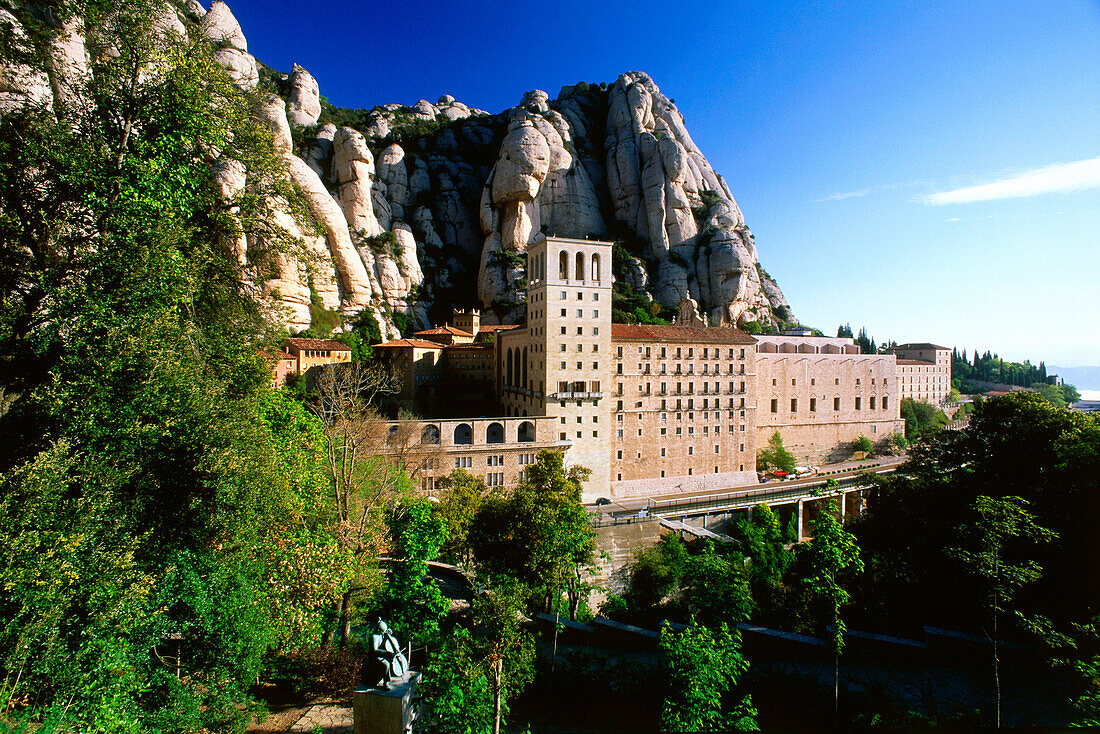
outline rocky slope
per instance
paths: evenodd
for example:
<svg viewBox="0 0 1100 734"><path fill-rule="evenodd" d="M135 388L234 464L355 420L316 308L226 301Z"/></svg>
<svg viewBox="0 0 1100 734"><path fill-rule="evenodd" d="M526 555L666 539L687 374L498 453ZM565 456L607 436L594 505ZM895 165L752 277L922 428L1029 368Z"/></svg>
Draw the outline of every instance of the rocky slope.
<svg viewBox="0 0 1100 734"><path fill-rule="evenodd" d="M616 277L670 309L690 296L711 323L792 320L783 294L760 267L754 240L730 191L693 142L676 107L644 72L627 72L611 84L564 87L554 100L541 90L528 91L517 106L495 115L472 109L448 96L407 107L390 103L367 112L323 109L318 82L298 64L287 74L270 73L250 54L244 33L226 3L215 0L207 12L194 0L181 10L166 9L160 26L184 34L186 21L215 45L215 57L243 90L259 90L255 116L269 127L290 177L303 196L310 221L283 201L270 202L272 224L302 246L292 254L282 254L262 278L248 256L265 244L234 235L230 246L259 294L273 302L278 317L293 331L308 328L318 305L353 318L366 311L378 320L385 336L397 335L396 323L423 327L446 320L453 306L481 305L487 322L522 320L526 286L523 251L544 235L618 240ZM48 74L10 63L0 69L0 112L27 103L48 103L65 89L56 80L66 74L86 74L87 64L79 29L75 27L58 49ZM221 194L229 201L246 185L248 173L236 161L218 160L211 165ZM2 14L14 41L21 39L14 17Z"/></svg>

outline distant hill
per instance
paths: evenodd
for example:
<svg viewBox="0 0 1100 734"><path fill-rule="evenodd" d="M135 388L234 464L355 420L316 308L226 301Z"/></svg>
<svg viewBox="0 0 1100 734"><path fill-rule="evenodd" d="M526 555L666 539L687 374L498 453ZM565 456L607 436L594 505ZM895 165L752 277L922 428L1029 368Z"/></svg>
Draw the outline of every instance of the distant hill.
<svg viewBox="0 0 1100 734"><path fill-rule="evenodd" d="M1100 366L1064 367L1048 365L1048 374L1056 374L1066 382L1074 386L1080 391L1100 391Z"/></svg>

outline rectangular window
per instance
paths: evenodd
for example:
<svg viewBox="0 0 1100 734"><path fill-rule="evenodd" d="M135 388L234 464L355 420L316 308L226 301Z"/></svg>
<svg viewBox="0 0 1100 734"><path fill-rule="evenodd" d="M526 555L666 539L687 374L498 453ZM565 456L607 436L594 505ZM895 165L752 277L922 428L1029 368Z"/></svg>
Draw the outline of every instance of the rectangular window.
<svg viewBox="0 0 1100 734"><path fill-rule="evenodd" d="M887 410L888 406L888 398L887 396L883 396L882 401L882 408L883 410Z"/></svg>
<svg viewBox="0 0 1100 734"><path fill-rule="evenodd" d="M797 412L797 399L792 397L791 402L791 411L792 413Z"/></svg>
<svg viewBox="0 0 1100 734"><path fill-rule="evenodd" d="M773 398L770 405L771 411L774 414L778 412L778 399Z"/></svg>
<svg viewBox="0 0 1100 734"><path fill-rule="evenodd" d="M855 397L854 402L855 411L856 410L861 410L861 397Z"/></svg>
<svg viewBox="0 0 1100 734"><path fill-rule="evenodd" d="M840 409L840 397L834 397L834 411L839 411Z"/></svg>
<svg viewBox="0 0 1100 734"><path fill-rule="evenodd" d="M876 407L876 397L872 395L869 399L869 409L874 410Z"/></svg>
<svg viewBox="0 0 1100 734"><path fill-rule="evenodd" d="M561 314L561 317L566 317L566 308L565 310L564 308L560 310ZM564 334L564 329L563 332Z"/></svg>
<svg viewBox="0 0 1100 734"><path fill-rule="evenodd" d="M816 398L810 398L809 407L809 411L812 412L816 412Z"/></svg>

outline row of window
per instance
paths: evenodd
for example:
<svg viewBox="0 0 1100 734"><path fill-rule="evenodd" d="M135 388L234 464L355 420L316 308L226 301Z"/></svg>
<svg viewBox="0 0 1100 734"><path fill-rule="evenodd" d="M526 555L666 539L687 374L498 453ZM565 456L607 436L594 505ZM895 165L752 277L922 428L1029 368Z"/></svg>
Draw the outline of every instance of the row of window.
<svg viewBox="0 0 1100 734"><path fill-rule="evenodd" d="M809 412L817 412L817 398L809 398ZM793 397L790 401L790 412L794 413L798 411L798 399ZM841 397L833 397L833 411L840 411L841 407ZM778 398L771 398L771 413L778 413ZM854 410L862 410L862 397L854 397ZM869 409L873 410L876 409L876 396L869 396ZM888 410L888 396L883 396L881 402L881 410Z"/></svg>
<svg viewBox="0 0 1100 734"><path fill-rule="evenodd" d="M668 437L667 427L661 427L658 434L662 437ZM624 429L617 429L616 434L617 439L624 439ZM675 427L675 436L683 436L682 427ZM745 432L746 428L745 424L740 424L736 427L738 432ZM731 435L734 433L734 425L729 425L729 431ZM636 433L640 438L643 434L643 430L639 428ZM689 435L693 435L693 427L689 427ZM718 431L718 427L715 427L716 434Z"/></svg>
<svg viewBox="0 0 1100 734"><path fill-rule="evenodd" d="M687 472L688 476L693 476L693 468L689 467ZM617 477L616 481L622 481L623 476L621 473L617 473ZM660 473L661 478L666 478L666 473L663 469ZM744 464L739 464L739 471L745 471ZM719 473L719 467L715 465L714 469L714 473L717 474Z"/></svg>
<svg viewBox="0 0 1100 734"><path fill-rule="evenodd" d="M559 440L564 441L568 440L566 432L560 432L559 436ZM581 439L584 431L576 431L576 438ZM593 430L592 433L592 438L598 438L599 434L598 431Z"/></svg>
<svg viewBox="0 0 1100 734"><path fill-rule="evenodd" d="M695 363L688 363L685 370L680 363L675 364L674 371L670 373L666 363L660 364L657 372L653 372L649 364L637 363L637 372L632 374L643 375L655 374L664 375L670 374L679 375L696 375ZM712 371L710 363L703 363L699 375L713 375L717 376L722 374L720 363L714 363ZM725 374L729 375L738 374L745 375L746 371L744 363L738 364L728 363ZM620 361L617 365L617 374L624 375L624 365Z"/></svg>
<svg viewBox="0 0 1100 734"><path fill-rule="evenodd" d="M712 393L711 383L705 382L688 382L686 392L681 382L676 382L674 391L670 392L666 382L661 382L657 395L695 395L696 384L701 387L699 394L706 395ZM746 386L745 381L728 381L728 394L745 392ZM638 390L640 394L648 395L652 394L652 383L646 381L645 385L638 383ZM713 394L721 394L721 386L719 381L713 381ZM617 395L624 395L624 383L618 382L617 387Z"/></svg>
<svg viewBox="0 0 1100 734"><path fill-rule="evenodd" d="M816 378L810 378L810 386L816 386ZM855 386L861 386L861 378L855 378ZM882 386L888 386L888 378L882 378ZM791 378L791 386L797 386L796 378ZM834 385L840 385L840 378L834 378ZM876 378L870 378L870 385L876 385ZM773 377L772 382L772 386L777 386L777 379Z"/></svg>
<svg viewBox="0 0 1100 734"><path fill-rule="evenodd" d="M714 454L721 454L721 444L714 444ZM687 446L687 456L694 456L694 446ZM667 449L663 447L660 450L659 454L662 458L667 457ZM617 450L616 455L617 460L623 460L623 450ZM642 459L642 452L639 450L636 454L636 459ZM744 444L740 444L740 451L744 452Z"/></svg>
<svg viewBox="0 0 1100 734"><path fill-rule="evenodd" d="M721 359L721 347L703 347L700 351L701 359ZM676 347L674 358L681 359L686 351L686 359L694 359L695 347ZM727 348L727 359L734 360L736 352L739 359L745 359L746 349ZM637 346L639 356L644 355L645 359L650 359L654 348ZM659 359L666 359L668 355L668 348L660 347ZM622 358L624 353L624 347L620 346L617 349L617 357Z"/></svg>
<svg viewBox="0 0 1100 734"><path fill-rule="evenodd" d="M676 410L696 410L694 398L687 398L685 403L685 399L681 398L677 398L674 406L669 405L668 399L661 399L659 410L664 411L669 409ZM721 405L720 398L703 398L699 409L703 410L720 409ZM743 408L746 407L744 398L727 398L727 409ZM623 401L617 401L616 411L621 412L624 410ZM643 408L642 401L636 401L635 408ZM713 405L710 404L713 399Z"/></svg>

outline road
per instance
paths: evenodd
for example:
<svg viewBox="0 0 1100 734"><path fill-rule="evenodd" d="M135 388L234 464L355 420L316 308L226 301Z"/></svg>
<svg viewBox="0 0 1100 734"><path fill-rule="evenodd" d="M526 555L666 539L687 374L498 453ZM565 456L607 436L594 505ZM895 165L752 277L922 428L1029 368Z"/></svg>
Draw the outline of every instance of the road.
<svg viewBox="0 0 1100 734"><path fill-rule="evenodd" d="M801 487L807 488L823 484L829 479L840 481L851 478L866 470L881 471L895 468L906 460L906 456L899 456L827 466L826 471L816 475L799 479L782 481L774 480L755 485L745 485L716 490L682 493L673 492L659 495L618 500L602 506L589 505L590 513L601 513L606 519L622 518L636 515L641 510L651 510L659 513L660 504L705 504L712 499L716 501L732 496L765 500L772 492L787 495Z"/></svg>

